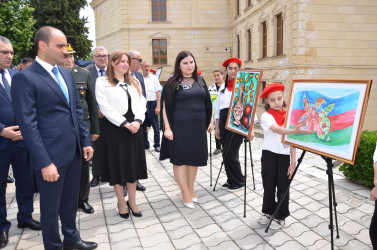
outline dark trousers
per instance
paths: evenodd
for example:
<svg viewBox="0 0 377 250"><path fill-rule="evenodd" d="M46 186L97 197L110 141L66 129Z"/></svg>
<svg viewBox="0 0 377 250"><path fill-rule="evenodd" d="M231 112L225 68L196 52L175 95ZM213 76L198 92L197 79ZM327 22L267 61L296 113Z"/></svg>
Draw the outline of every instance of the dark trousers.
<svg viewBox="0 0 377 250"><path fill-rule="evenodd" d="M9 142L8 144L6 149L0 151L0 231L4 231L9 230L11 223L6 219L7 215L6 206L6 196L7 178L10 165L11 163L13 170L13 174L16 181L16 197L18 208L17 219L19 223L24 223L32 220L33 204L34 186L32 170L28 162L28 150L24 147L18 147L16 142Z"/></svg>
<svg viewBox="0 0 377 250"><path fill-rule="evenodd" d="M90 193L89 174L89 166L88 161L86 161L84 157L81 157L82 167L81 173L80 184L79 195L78 204L81 205L84 203L88 202L89 193Z"/></svg>
<svg viewBox="0 0 377 250"><path fill-rule="evenodd" d="M239 159L239 150L243 140L242 136L238 134L225 129L226 120L228 109L224 109L220 111L220 121L219 125L220 131L221 143L223 147L222 156L223 154L224 163L227 176L227 183L233 186L245 186L245 178L241 171L241 167Z"/></svg>
<svg viewBox="0 0 377 250"><path fill-rule="evenodd" d="M101 168L99 162L99 157L100 153L102 146L102 136L99 136L97 140L93 142L92 141L94 152L94 154L92 160L92 175L98 177L102 176L101 175ZM101 118L99 119L100 131L102 130L103 118Z"/></svg>
<svg viewBox="0 0 377 250"><path fill-rule="evenodd" d="M221 149L221 140L220 140L216 138L215 139L216 145L216 149Z"/></svg>
<svg viewBox="0 0 377 250"><path fill-rule="evenodd" d="M157 105L157 101L148 101L147 104L147 108L148 112L150 125L153 127L154 133L154 148L159 147L160 147L160 135L159 124L158 115L155 114L155 109ZM144 134L144 143L145 147L149 148L150 146L148 139L148 134L146 131Z"/></svg>
<svg viewBox="0 0 377 250"><path fill-rule="evenodd" d="M41 221L43 241L45 249L49 250L56 249L62 249L62 244L59 233L58 220L60 218L65 244L73 244L79 241L80 237L76 225L76 216L78 204L78 197L80 181L81 167L81 158L78 151L70 164L66 166L62 166L58 168L59 178L57 182L50 182L44 181L40 170L35 170L38 188L40 193L40 201Z"/></svg>
<svg viewBox="0 0 377 250"><path fill-rule="evenodd" d="M372 218L369 232L370 236L370 237L372 244L374 250L377 250L377 201L375 201L375 208L374 213Z"/></svg>
<svg viewBox="0 0 377 250"><path fill-rule="evenodd" d="M290 155L277 154L267 150L262 150L262 156L261 161L262 169L261 169L264 192L263 198L262 213L272 215L274 211L277 204L275 197L277 187L277 191L278 203L280 200L282 195L287 190L289 184L289 180L287 174L288 169L290 164ZM289 192L283 202L275 217L277 219L284 219L290 215L289 208Z"/></svg>

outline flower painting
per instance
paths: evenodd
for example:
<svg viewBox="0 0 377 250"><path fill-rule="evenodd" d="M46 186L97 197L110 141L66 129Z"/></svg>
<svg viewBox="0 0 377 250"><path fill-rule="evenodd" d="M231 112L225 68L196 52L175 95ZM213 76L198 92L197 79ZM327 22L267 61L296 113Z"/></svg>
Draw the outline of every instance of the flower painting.
<svg viewBox="0 0 377 250"><path fill-rule="evenodd" d="M310 151L349 163L354 161L355 155L357 150L365 109L369 94L371 81L331 80L294 80L291 89L291 93L289 103L289 111L285 126L289 128L293 128L297 126L313 131L313 134L300 135L296 134L287 135L283 137L283 142Z"/></svg>
<svg viewBox="0 0 377 250"><path fill-rule="evenodd" d="M256 105L258 101L259 91L261 83L260 79L262 78L262 70L239 70L235 81L235 85L233 90L232 97L226 123L226 129L227 129L240 134L246 137L251 133L254 122L255 112Z"/></svg>

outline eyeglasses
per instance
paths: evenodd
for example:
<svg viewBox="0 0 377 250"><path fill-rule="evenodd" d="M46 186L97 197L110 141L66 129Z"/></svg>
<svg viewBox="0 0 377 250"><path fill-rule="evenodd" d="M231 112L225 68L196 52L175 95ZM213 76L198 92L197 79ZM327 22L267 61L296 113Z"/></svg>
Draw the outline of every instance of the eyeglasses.
<svg viewBox="0 0 377 250"><path fill-rule="evenodd" d="M103 59L108 57L108 55L98 55L93 57L99 58L102 58Z"/></svg>
<svg viewBox="0 0 377 250"><path fill-rule="evenodd" d="M142 59L137 58L133 58L131 59L137 60L141 63L142 63Z"/></svg>

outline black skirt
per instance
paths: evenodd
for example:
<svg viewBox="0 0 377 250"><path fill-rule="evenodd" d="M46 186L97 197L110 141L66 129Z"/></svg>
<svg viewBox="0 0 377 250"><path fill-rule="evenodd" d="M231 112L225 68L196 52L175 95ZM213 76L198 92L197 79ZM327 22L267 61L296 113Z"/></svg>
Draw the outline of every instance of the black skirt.
<svg viewBox="0 0 377 250"><path fill-rule="evenodd" d="M99 156L99 161L101 168L101 180L104 182L108 182L111 186L118 184L123 186L127 183L132 183L140 179L147 179L147 169L144 145L144 136L141 126L136 134L132 134L127 128L116 126L104 117L103 120L103 125L101 128L102 146L100 152L96 152ZM134 116L130 108L128 113L124 115L127 121L131 122L134 120Z"/></svg>

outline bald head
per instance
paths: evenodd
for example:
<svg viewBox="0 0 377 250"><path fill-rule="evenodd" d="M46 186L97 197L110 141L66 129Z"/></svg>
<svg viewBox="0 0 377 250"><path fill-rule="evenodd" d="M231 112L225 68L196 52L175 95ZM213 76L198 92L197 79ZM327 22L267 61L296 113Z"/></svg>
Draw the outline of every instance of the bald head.
<svg viewBox="0 0 377 250"><path fill-rule="evenodd" d="M34 42L38 53L38 57L42 60L52 65L58 64L62 64L64 59L64 55L68 53L66 49L67 42L66 38L63 32L60 30L50 26L44 26L38 30L35 36Z"/></svg>

